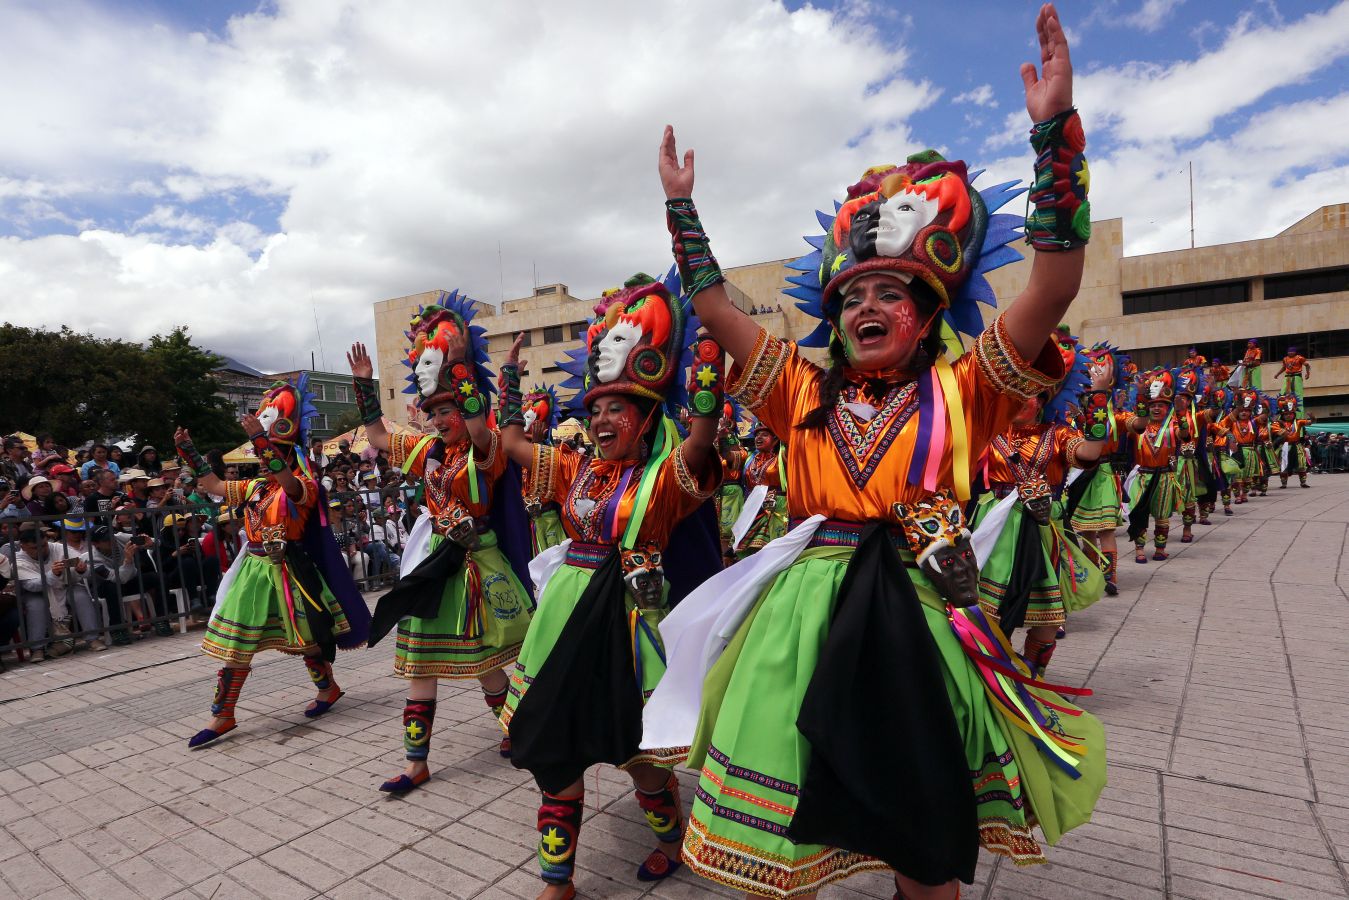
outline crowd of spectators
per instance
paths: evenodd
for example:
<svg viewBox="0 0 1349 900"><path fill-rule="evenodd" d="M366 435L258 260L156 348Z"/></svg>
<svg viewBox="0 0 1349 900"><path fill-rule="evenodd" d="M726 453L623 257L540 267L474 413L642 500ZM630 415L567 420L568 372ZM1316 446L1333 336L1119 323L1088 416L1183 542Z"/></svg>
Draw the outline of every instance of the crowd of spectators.
<svg viewBox="0 0 1349 900"><path fill-rule="evenodd" d="M4 437L0 458L0 671L4 652L25 649L34 662L78 650L100 651L154 634L171 635L174 621L205 623L222 577L236 558L242 543L240 511L224 507L224 498L207 493L171 453L164 459L148 444L133 452L99 442L73 452L41 434L34 452L17 436ZM419 510L416 479L390 466L384 453L357 455L345 441L330 458L317 438L308 452L309 466L324 490L324 516L357 582L366 590L385 586L397 578L402 551ZM226 465L218 454L207 454L219 476L229 480L256 475L255 467Z"/></svg>
<svg viewBox="0 0 1349 900"><path fill-rule="evenodd" d="M1349 435L1319 433L1313 436L1310 442L1311 468L1314 473L1343 473L1349 470Z"/></svg>

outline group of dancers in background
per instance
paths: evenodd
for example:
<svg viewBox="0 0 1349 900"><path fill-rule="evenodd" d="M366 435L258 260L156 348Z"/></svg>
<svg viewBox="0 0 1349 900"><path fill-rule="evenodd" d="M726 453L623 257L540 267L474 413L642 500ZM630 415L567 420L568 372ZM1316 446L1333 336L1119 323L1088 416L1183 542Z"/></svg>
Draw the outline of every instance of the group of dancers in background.
<svg viewBox="0 0 1349 900"><path fill-rule="evenodd" d="M270 648L302 657L318 693L304 715L325 715L342 696L333 667L337 648L371 647L393 633L394 671L409 682L401 730L408 765L379 788L402 795L427 782L440 680L476 678L503 734L498 752L537 780L541 898L573 898L587 767L606 762L628 771L655 844L634 877L660 881L681 867L754 896L804 897L862 870L892 869L898 898L953 898L973 880L979 847L1027 865L1090 815L1106 779L1105 739L1100 722L1071 701L1090 692L1045 679L1069 615L1118 590L1116 530L1125 523L1141 564L1151 518L1155 559L1165 559L1171 518L1181 513L1185 543L1223 500L1224 512L1307 468L1300 391L1269 399L1248 383L1233 389L1200 359L1140 374L1111 346L1082 347L1060 324L1078 290L1090 227L1089 174L1063 27L1048 4L1037 19L1042 65L1022 67L1035 161L1025 218L997 211L1023 192L1012 183L977 189L965 164L928 151L866 171L826 213L787 290L820 326L794 345L733 306L695 205L693 151L680 158L668 127L657 159L675 265L663 280L639 273L602 297L582 342L563 363L572 397L523 383L518 339L494 378L472 301L457 291L418 311L408 332L408 381L432 433L386 431L366 349L356 344L348 357L371 444L420 481L420 515L407 543L400 580L369 612L324 526L326 500L302 453L313 409L303 383L277 385L244 423L262 466L256 480L219 482L181 429L177 449L205 487L244 511L247 545L222 584L202 649L221 664L211 720L189 745L206 747L236 728L235 705L255 654ZM977 304L998 305L985 274L1022 256L1011 244L1023 237L1035 255L1026 289L986 327ZM585 422L588 449L550 439L564 411ZM700 773L687 817L673 766ZM824 348L826 365L806 361L797 346ZM1306 360L1284 366L1299 388Z"/></svg>

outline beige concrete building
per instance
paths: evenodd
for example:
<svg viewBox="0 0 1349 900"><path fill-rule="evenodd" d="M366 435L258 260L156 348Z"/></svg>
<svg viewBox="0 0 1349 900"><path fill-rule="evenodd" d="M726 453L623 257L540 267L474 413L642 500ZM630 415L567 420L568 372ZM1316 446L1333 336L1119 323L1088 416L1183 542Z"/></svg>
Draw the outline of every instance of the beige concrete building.
<svg viewBox="0 0 1349 900"><path fill-rule="evenodd" d="M1105 339L1131 352L1141 368L1182 361L1190 345L1231 365L1242 357L1247 338L1259 338L1265 355L1264 387L1273 393L1282 385L1273 377L1289 344L1296 344L1312 362L1305 388L1308 410L1320 420L1349 420L1349 202L1322 207L1272 238L1135 256L1123 255L1125 223L1119 218L1094 223L1082 288L1067 321L1087 344ZM554 365L589 317L595 300L576 298L561 283L539 287L532 296L506 302L499 311L485 304L476 321L487 328L494 363L499 364L517 331L527 331L528 382L558 383L565 376ZM783 259L725 270L733 299L772 332L795 339L805 336L816 324L781 293L788 272ZM386 416L407 422L406 398L399 394L407 370L399 362L406 350L404 332L413 310L435 297L427 293L375 303L379 374ZM1023 289L1031 267L1028 260L992 272L990 280L1005 306ZM996 312L985 309L986 321Z"/></svg>

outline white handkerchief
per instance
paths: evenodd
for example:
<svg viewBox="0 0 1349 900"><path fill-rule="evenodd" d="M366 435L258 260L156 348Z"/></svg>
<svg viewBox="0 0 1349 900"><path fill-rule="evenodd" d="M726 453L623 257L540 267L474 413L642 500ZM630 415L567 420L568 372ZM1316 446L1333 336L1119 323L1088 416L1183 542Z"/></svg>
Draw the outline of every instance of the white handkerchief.
<svg viewBox="0 0 1349 900"><path fill-rule="evenodd" d="M870 421L877 414L878 410L870 404L862 402L848 402L843 405L858 418L864 421Z"/></svg>
<svg viewBox="0 0 1349 900"><path fill-rule="evenodd" d="M596 505L596 501L588 498L583 498L576 501L574 505L577 513L583 517L590 513Z"/></svg>

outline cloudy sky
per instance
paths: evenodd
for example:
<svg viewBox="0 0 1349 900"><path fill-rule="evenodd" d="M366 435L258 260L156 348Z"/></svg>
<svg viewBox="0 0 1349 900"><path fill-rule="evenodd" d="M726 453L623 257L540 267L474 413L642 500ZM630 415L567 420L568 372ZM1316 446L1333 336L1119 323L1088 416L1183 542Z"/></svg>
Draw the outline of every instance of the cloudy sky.
<svg viewBox="0 0 1349 900"><path fill-rule="evenodd" d="M304 364L320 343L329 368L343 367L341 348L354 339L373 340L372 302L428 289L458 287L487 302L528 294L535 283L566 282L580 296L592 296L638 270L659 271L670 261L654 152L666 121L699 153L697 199L722 264L743 264L800 253L813 216L867 167L930 146L1010 178L1031 171L1018 63L1034 58L1034 3L1011 0L921 4L845 1L815 5L748 0L690 0L661 4L603 0L545 3L426 0L127 0L123 2L8 0L0 8L0 98L7 132L0 146L0 314L10 321L138 339L186 323L200 343L268 371ZM1088 127L1096 217L1124 216L1128 254L1189 246L1187 162L1194 162L1198 244L1268 237L1322 204L1349 200L1349 0L1069 0L1060 5L1078 72L1076 98Z"/></svg>

